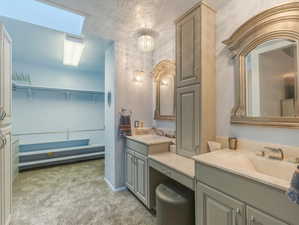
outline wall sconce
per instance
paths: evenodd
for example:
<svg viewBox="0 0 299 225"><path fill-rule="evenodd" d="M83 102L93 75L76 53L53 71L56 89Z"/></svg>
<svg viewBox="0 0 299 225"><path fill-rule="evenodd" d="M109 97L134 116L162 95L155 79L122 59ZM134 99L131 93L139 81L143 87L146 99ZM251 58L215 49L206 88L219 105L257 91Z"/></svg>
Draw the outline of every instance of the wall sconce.
<svg viewBox="0 0 299 225"><path fill-rule="evenodd" d="M168 80L164 79L162 80L161 81L161 86L165 86L164 87L168 86Z"/></svg>
<svg viewBox="0 0 299 225"><path fill-rule="evenodd" d="M143 71L135 71L133 77L133 82L138 83L142 83L143 81L145 76L145 72Z"/></svg>

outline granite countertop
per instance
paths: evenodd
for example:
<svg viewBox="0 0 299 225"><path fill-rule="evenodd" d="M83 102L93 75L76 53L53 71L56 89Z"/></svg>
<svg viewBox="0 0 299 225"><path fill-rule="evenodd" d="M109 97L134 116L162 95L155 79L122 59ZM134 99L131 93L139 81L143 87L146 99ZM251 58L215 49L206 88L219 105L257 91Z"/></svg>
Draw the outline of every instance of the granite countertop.
<svg viewBox="0 0 299 225"><path fill-rule="evenodd" d="M175 140L167 137L155 135L137 135L135 136L127 136L127 139L131 140L147 145L153 145L167 143L171 143Z"/></svg>
<svg viewBox="0 0 299 225"><path fill-rule="evenodd" d="M183 174L192 178L193 180L195 177L195 162L193 159L184 157L171 152L164 152L160 153L154 154L149 155L149 158L158 162L175 170Z"/></svg>
<svg viewBox="0 0 299 225"><path fill-rule="evenodd" d="M210 166L253 180L279 189L285 191L289 188L292 175L296 168L296 165L289 163L285 161L281 161L271 160L265 157L260 157L249 151L243 150L234 151L226 149L204 154L192 157L197 163L201 163Z"/></svg>

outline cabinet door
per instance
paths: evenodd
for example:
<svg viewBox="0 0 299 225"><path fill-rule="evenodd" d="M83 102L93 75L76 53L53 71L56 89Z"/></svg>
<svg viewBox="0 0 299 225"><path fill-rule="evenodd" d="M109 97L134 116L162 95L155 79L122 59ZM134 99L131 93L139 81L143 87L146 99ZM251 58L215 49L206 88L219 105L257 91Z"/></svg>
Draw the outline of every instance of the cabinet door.
<svg viewBox="0 0 299 225"><path fill-rule="evenodd" d="M196 203L196 215L197 225L245 225L246 220L245 215L245 205L242 203L230 197L207 186L197 182Z"/></svg>
<svg viewBox="0 0 299 225"><path fill-rule="evenodd" d="M132 191L134 191L135 179L135 161L134 152L131 151L127 149L126 154L126 184L128 188Z"/></svg>
<svg viewBox="0 0 299 225"><path fill-rule="evenodd" d="M269 215L262 213L262 212L257 210L250 207L247 207L247 225L289 225Z"/></svg>
<svg viewBox="0 0 299 225"><path fill-rule="evenodd" d="M11 102L12 96L12 85L11 81L12 77L12 43L10 38L3 25L1 28L0 26L1 34L1 54L0 59L1 57L0 67L1 71L0 82L1 88L0 95L0 126L4 126L8 125L11 121L12 106ZM1 113L5 113L5 117L2 117Z"/></svg>
<svg viewBox="0 0 299 225"><path fill-rule="evenodd" d="M5 225L9 223L11 217L12 207L11 203L12 195L12 175L11 166L12 168L11 159L11 135L9 134L2 134L1 137L0 142L2 146L0 150L0 195L1 210L0 215L0 223L1 225Z"/></svg>
<svg viewBox="0 0 299 225"><path fill-rule="evenodd" d="M181 155L189 157L198 154L200 150L199 148L200 140L200 85L195 85L191 86L177 89L177 120L176 118L177 124L177 153Z"/></svg>
<svg viewBox="0 0 299 225"><path fill-rule="evenodd" d="M176 73L177 80L177 87L180 87L194 84L200 82L200 48L201 50L200 41L200 8L198 8L186 16L180 21L176 25L176 52L177 74Z"/></svg>
<svg viewBox="0 0 299 225"><path fill-rule="evenodd" d="M136 164L135 173L135 192L137 196L140 200L146 204L147 204L147 180L148 176L147 165L147 158L141 154L135 153L135 166Z"/></svg>

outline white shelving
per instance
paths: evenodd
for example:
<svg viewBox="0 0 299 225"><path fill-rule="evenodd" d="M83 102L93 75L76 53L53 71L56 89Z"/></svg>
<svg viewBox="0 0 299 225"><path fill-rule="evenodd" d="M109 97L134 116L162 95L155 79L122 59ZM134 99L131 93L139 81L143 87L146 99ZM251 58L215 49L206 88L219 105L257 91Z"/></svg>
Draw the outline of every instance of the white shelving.
<svg viewBox="0 0 299 225"><path fill-rule="evenodd" d="M61 88L57 88L41 86L37 86L25 84L19 84L15 82L13 82L13 90L33 90L38 90L43 91L41 90L48 91L62 92L69 93L80 93L91 94L95 94L100 95L105 93L103 91L89 90L75 89Z"/></svg>

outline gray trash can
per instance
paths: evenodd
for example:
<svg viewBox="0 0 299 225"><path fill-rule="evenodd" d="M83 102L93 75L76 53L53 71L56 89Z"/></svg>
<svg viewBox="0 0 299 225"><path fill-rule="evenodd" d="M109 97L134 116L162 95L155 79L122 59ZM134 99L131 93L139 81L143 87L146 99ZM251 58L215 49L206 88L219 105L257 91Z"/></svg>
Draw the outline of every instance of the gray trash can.
<svg viewBox="0 0 299 225"><path fill-rule="evenodd" d="M157 221L157 225L194 225L195 223L194 194L191 194L189 190L183 189L177 185L169 184L160 184L156 189L156 207Z"/></svg>

